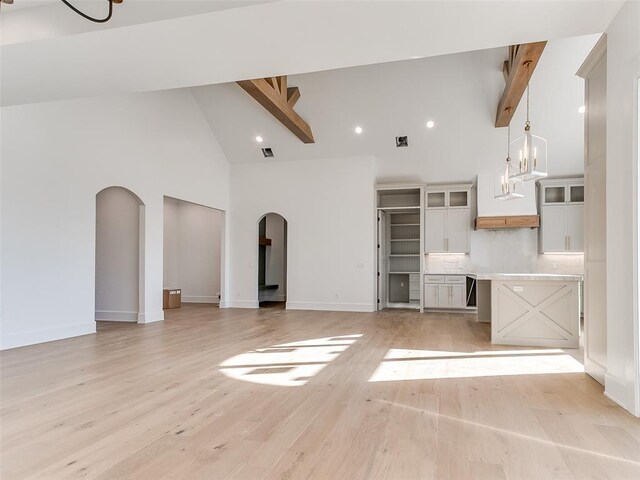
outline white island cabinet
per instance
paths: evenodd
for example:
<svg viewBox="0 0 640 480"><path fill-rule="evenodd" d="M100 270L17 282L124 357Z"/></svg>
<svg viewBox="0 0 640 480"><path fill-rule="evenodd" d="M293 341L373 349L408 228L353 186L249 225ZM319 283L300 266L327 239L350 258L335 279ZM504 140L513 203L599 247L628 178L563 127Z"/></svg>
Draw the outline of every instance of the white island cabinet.
<svg viewBox="0 0 640 480"><path fill-rule="evenodd" d="M579 348L579 334L580 312L579 302L581 275L527 274L477 274L478 282L490 282L491 337L494 344L527 346L571 348Z"/></svg>

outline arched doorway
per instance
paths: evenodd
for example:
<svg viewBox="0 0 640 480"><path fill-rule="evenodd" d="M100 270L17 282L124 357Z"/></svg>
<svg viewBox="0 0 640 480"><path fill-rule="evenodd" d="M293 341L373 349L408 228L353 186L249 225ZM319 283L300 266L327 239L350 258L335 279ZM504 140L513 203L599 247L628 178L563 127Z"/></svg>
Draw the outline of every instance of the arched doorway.
<svg viewBox="0 0 640 480"><path fill-rule="evenodd" d="M258 299L260 307L285 308L287 297L287 222L284 217L276 213L268 213L260 218L258 222Z"/></svg>
<svg viewBox="0 0 640 480"><path fill-rule="evenodd" d="M125 188L113 186L103 189L96 196L96 236L95 281L95 321L138 322L140 312L144 312L144 277L141 273L144 262L144 204L137 195Z"/></svg>

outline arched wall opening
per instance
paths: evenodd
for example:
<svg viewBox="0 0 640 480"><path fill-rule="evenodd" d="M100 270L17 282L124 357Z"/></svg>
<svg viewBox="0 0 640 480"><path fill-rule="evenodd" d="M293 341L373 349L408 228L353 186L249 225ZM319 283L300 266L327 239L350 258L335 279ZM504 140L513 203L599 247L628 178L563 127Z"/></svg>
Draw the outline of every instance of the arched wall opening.
<svg viewBox="0 0 640 480"><path fill-rule="evenodd" d="M140 312L144 312L144 277L143 273L144 257L144 204L139 197L126 188L114 186L101 190L96 196L96 254L95 277L95 321L138 322Z"/></svg>
<svg viewBox="0 0 640 480"><path fill-rule="evenodd" d="M282 215L275 213L267 213L258 219L258 290L257 294L260 307L276 307L285 308L287 297L287 221Z"/></svg>

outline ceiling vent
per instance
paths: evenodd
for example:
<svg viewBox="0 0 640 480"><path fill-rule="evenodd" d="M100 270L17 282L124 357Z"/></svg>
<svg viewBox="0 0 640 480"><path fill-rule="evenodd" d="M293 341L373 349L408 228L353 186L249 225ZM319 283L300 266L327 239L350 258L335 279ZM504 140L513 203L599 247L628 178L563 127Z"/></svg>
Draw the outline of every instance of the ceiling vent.
<svg viewBox="0 0 640 480"><path fill-rule="evenodd" d="M261 149L264 157L267 158L273 158L274 156L272 149L267 147L268 148L263 148Z"/></svg>
<svg viewBox="0 0 640 480"><path fill-rule="evenodd" d="M396 147L408 147L408 137L406 136L399 136L395 138L396 142Z"/></svg>

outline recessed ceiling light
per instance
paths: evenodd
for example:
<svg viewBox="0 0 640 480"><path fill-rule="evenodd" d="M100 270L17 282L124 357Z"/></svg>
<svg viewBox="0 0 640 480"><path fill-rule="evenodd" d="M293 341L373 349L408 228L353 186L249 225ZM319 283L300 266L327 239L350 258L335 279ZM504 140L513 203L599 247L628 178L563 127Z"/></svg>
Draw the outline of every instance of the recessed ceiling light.
<svg viewBox="0 0 640 480"><path fill-rule="evenodd" d="M260 136L256 136L255 138L256 142L261 143L263 142L263 138Z"/></svg>
<svg viewBox="0 0 640 480"><path fill-rule="evenodd" d="M581 114L585 113L586 109L585 105L583 105L579 107L578 112Z"/></svg>
<svg viewBox="0 0 640 480"><path fill-rule="evenodd" d="M426 124L427 128L429 128L429 129L433 128L435 124L434 121L429 120Z"/></svg>
<svg viewBox="0 0 640 480"><path fill-rule="evenodd" d="M358 126L356 126L354 131L355 131L356 134L361 134L363 130L362 127Z"/></svg>

